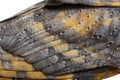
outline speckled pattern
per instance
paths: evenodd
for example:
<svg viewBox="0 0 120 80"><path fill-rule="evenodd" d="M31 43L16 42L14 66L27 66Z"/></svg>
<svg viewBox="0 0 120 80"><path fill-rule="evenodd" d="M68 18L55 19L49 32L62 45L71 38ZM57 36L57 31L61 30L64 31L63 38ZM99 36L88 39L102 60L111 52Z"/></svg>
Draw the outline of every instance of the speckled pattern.
<svg viewBox="0 0 120 80"><path fill-rule="evenodd" d="M110 77L114 75L119 74L120 62L120 4L119 0L99 0L102 5L98 5L98 0L93 1L89 0L82 1L82 0L47 0L44 2L38 3L33 7L29 8L13 17L6 20L0 22L0 80L17 80L21 79L25 80L28 79L33 80L31 79L39 80L46 79L51 80L49 79L58 80L56 79L63 80L99 80ZM61 4L54 4L58 2Z"/></svg>
<svg viewBox="0 0 120 80"><path fill-rule="evenodd" d="M82 4L96 6L120 6L120 0L44 0L49 3L47 4L50 5L56 5L65 3L72 4Z"/></svg>

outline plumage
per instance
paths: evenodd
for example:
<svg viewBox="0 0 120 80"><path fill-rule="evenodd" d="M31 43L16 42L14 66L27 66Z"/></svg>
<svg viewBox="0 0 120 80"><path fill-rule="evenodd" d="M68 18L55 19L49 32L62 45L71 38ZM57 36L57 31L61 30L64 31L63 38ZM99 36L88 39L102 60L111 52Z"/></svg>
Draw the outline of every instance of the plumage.
<svg viewBox="0 0 120 80"><path fill-rule="evenodd" d="M67 79L74 80L72 79L79 80L99 80L110 77L114 75L119 74L120 62L120 5L120 0L109 0L111 1L103 0L84 0L86 1L80 0L46 0L33 6L4 21L0 22L0 76L0 80L9 79L41 79L53 79L58 80L56 79L67 80Z"/></svg>

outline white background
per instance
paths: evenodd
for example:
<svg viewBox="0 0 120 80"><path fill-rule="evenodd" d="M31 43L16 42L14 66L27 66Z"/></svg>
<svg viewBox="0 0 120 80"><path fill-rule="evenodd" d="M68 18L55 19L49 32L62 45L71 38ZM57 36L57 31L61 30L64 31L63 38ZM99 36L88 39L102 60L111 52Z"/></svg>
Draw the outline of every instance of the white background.
<svg viewBox="0 0 120 80"><path fill-rule="evenodd" d="M0 21L1 21L10 17L23 10L29 7L30 6L35 4L43 0L1 0L0 3ZM111 78L105 79L106 80L120 80L120 75L117 75Z"/></svg>

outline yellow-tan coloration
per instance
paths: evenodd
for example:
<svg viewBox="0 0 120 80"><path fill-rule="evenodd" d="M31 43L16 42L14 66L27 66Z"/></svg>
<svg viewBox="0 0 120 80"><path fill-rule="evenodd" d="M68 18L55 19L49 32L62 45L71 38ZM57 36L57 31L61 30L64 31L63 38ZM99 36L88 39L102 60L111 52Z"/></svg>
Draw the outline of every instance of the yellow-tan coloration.
<svg viewBox="0 0 120 80"><path fill-rule="evenodd" d="M56 19L58 19L65 16L65 12L62 11L60 12L56 15Z"/></svg>
<svg viewBox="0 0 120 80"><path fill-rule="evenodd" d="M112 20L111 18L107 18L111 15L110 14L107 10L104 15L105 16L107 17L103 20L103 24L107 26L109 26Z"/></svg>
<svg viewBox="0 0 120 80"><path fill-rule="evenodd" d="M28 79L46 79L48 77L42 73L43 72L37 71L38 72L31 71L33 72L28 71L27 73ZM12 78L17 78L17 76L16 71L12 71L0 70L0 75L2 75L2 77L7 77L4 79L9 78L7 79L14 77ZM55 79L63 79L61 80L65 79L68 79L73 78L73 74L66 74L64 75L56 76Z"/></svg>
<svg viewBox="0 0 120 80"><path fill-rule="evenodd" d="M10 61L8 60L13 61L22 61L24 59L20 57L15 55L12 55L12 53L9 53L3 50L2 49L2 54L0 54L0 60L6 61L4 60Z"/></svg>
<svg viewBox="0 0 120 80"><path fill-rule="evenodd" d="M105 19L104 21L103 19L103 24L107 26L109 26L112 20L113 19Z"/></svg>
<svg viewBox="0 0 120 80"><path fill-rule="evenodd" d="M99 13L97 12L86 10L82 10L81 9L80 14L76 14L70 17L71 18L64 19L63 23L65 24L65 29L68 29L69 28L74 30L75 31L75 35L76 34L80 33L82 35L80 36L84 36L87 35L90 30L91 30L91 26L94 25L96 25L97 17L98 16L94 16Z"/></svg>
<svg viewBox="0 0 120 80"><path fill-rule="evenodd" d="M97 51L93 51L95 45L91 45L93 46L84 47L83 49L91 54L92 57L102 59L102 60L106 60L109 59L105 56L103 56L105 55L101 53L104 53L102 51L98 52ZM79 45L81 46L82 48L84 44L86 44L82 42L83 43ZM106 63L106 64L111 65L111 63L107 62ZM91 65L92 67L94 66L92 65ZM95 66L97 66L96 64ZM98 44L99 44L99 43L98 42ZM96 45L97 45L97 44L96 43ZM89 67L90 67L90 66L89 65Z"/></svg>
<svg viewBox="0 0 120 80"><path fill-rule="evenodd" d="M103 72L96 74L96 77L95 75L94 80L101 80L101 79L110 77L115 75L119 73L118 72L117 70L112 70L108 72Z"/></svg>
<svg viewBox="0 0 120 80"><path fill-rule="evenodd" d="M46 45L50 47L52 47L58 45L62 43L62 40L59 39L59 40L54 41L47 44Z"/></svg>
<svg viewBox="0 0 120 80"><path fill-rule="evenodd" d="M40 30L43 30L44 28L43 24L39 22L39 23L35 23L35 22L33 23L32 21L31 23L29 22L29 23L27 23L27 26L30 26L33 30L35 30L35 31L40 31ZM31 24L32 23L32 24Z"/></svg>
<svg viewBox="0 0 120 80"><path fill-rule="evenodd" d="M65 44L58 45L54 47L57 52L60 52L67 51L69 47L69 44L65 43Z"/></svg>
<svg viewBox="0 0 120 80"><path fill-rule="evenodd" d="M80 56L80 57L73 58L72 60L76 62L77 63L84 63L85 61L85 57L84 56Z"/></svg>
<svg viewBox="0 0 120 80"><path fill-rule="evenodd" d="M120 1L118 2L110 2L110 5L116 6L120 6Z"/></svg>
<svg viewBox="0 0 120 80"><path fill-rule="evenodd" d="M78 55L78 50L74 49L73 50L66 52L65 52L62 54L70 58L71 57L77 57Z"/></svg>
<svg viewBox="0 0 120 80"><path fill-rule="evenodd" d="M0 78L0 80L12 80L12 78Z"/></svg>
<svg viewBox="0 0 120 80"><path fill-rule="evenodd" d="M67 3L71 4L69 3L76 4L85 4L95 6L112 6L117 7L115 6L120 6L120 0L92 0L94 1L90 0L84 0L86 1L81 0L76 0L78 1L74 0L70 1L72 0L68 1L70 0L59 0L59 2L63 3ZM52 2L56 1L58 0L55 0Z"/></svg>
<svg viewBox="0 0 120 80"><path fill-rule="evenodd" d="M32 79L46 79L46 77L42 72L38 71L39 72L27 72L28 76Z"/></svg>
<svg viewBox="0 0 120 80"><path fill-rule="evenodd" d="M21 60L23 59L19 57L14 55L13 57L13 55L9 53L10 54L6 53L8 54L4 54L0 55L1 57L2 55L3 60L9 60L14 61L12 60L17 61Z"/></svg>
<svg viewBox="0 0 120 80"><path fill-rule="evenodd" d="M33 69L32 65L29 64L23 61L13 61L12 65L14 70L23 71L33 71Z"/></svg>
<svg viewBox="0 0 120 80"><path fill-rule="evenodd" d="M95 5L100 6L104 6L106 4L100 0L97 0Z"/></svg>
<svg viewBox="0 0 120 80"><path fill-rule="evenodd" d="M104 59L102 60L107 59L103 56L105 55L100 52L95 51L97 52L95 52L93 51L94 47L94 45L88 47L84 47L84 50L90 53L92 57L99 58ZM99 44L99 43L98 42L98 44ZM83 46L82 45L82 47L83 47Z"/></svg>
<svg viewBox="0 0 120 80"><path fill-rule="evenodd" d="M104 28L108 28L112 22L113 20L117 22L119 18L116 12L112 15L115 17L112 17L110 11L108 7L104 9L104 8L101 7L101 9L93 7L93 6L89 8L89 6L86 8L81 9L81 6L79 9L77 4L74 8L68 8L70 11L66 9L70 4L65 4L66 8L61 9L59 13L59 6L57 7L58 11L58 12L54 11L54 7L53 9L49 9L49 6L45 7L45 11L44 12L44 8L37 13L37 12L32 13L32 15L27 16L28 14L23 15L20 17L21 19L21 23L23 19L23 26L22 26L25 30L20 31L21 33L12 37L15 38L15 44L10 43L8 44L12 44L7 48L11 47L10 50L5 49L5 50L9 52L10 51L11 53L0 54L0 66L0 79L6 80L10 78L19 78L20 76L21 80L24 76L28 77L24 79L44 79L53 78L61 80L70 80L78 78L78 77L82 79L83 78L87 76L88 75L82 76L77 74L82 74L82 71L86 74L90 72L92 75L91 77L93 78L92 70L93 72L98 70L99 73L95 73L95 75L94 80L100 80L106 77L109 77L118 74L118 71L114 70L112 70L108 72L99 72L99 68L101 70L103 68L107 65L108 70L108 66L113 67L115 67L110 65L110 63L104 53L102 54L103 53L99 51L94 47L98 44L103 42L103 43L107 44L107 40L102 42L101 38L105 37L100 34L100 38L98 38L99 36L99 28L101 29L100 31L102 32ZM102 6L106 5L103 0L96 0L95 4L92 4L98 6ZM113 0L107 4L120 6L120 2L116 2L120 0ZM10 42L14 41L11 36L7 38L9 39L10 37ZM27 33L29 34L24 36L24 34L22 31L25 31L26 35ZM29 18L30 16L30 20L26 20L28 16ZM100 47L100 48L104 48L104 44ZM69 33L71 35L72 33L72 37L69 37ZM20 25L21 27L22 22L21 25L18 21L18 25ZM4 45L0 45L1 46L4 48ZM24 19L22 16L26 16ZM113 10L113 12L118 10ZM50 14L46 12L51 12ZM22 39L20 38L25 38L26 39ZM98 30L98 34L97 36L97 32ZM75 41L73 40L71 39L75 39ZM107 47L105 46L105 48L109 48ZM58 32L54 32L57 31L58 29ZM68 36L68 39L66 39L67 37ZM88 41L91 40L91 42ZM39 15L37 14L40 13ZM46 16L41 16L44 15ZM60 29L63 28L65 29ZM80 38L79 36L80 33ZM97 37L98 39L95 38ZM15 56L18 55L20 56ZM96 70L97 67L98 69ZM68 34L67 33L68 30Z"/></svg>
<svg viewBox="0 0 120 80"><path fill-rule="evenodd" d="M34 69L31 64L26 63L28 62L22 61L11 61L12 69L11 70L24 71L33 71ZM0 68L1 70L5 68L2 66L2 62L4 62L0 60Z"/></svg>
<svg viewBox="0 0 120 80"><path fill-rule="evenodd" d="M0 69L3 69L2 65L2 61L0 61Z"/></svg>
<svg viewBox="0 0 120 80"><path fill-rule="evenodd" d="M46 79L46 76L41 72L40 71L36 72L32 72L28 71L27 74L28 75L28 79ZM17 72L16 71L12 71L0 70L0 75L2 75L2 77L11 78L17 78Z"/></svg>
<svg viewBox="0 0 120 80"><path fill-rule="evenodd" d="M47 47L52 47L57 45L62 44L62 40L58 39L59 40L56 40L46 44ZM39 48L37 48L42 46L40 46L39 46L35 48L36 52ZM31 51L31 50L27 52L24 54L29 54Z"/></svg>
<svg viewBox="0 0 120 80"><path fill-rule="evenodd" d="M90 30L91 30L91 26L97 24L95 23L97 19L98 18L94 15L98 13L96 12L89 11L85 10L82 10L80 13L80 21L81 21L79 25L79 27L82 29L79 31L81 34L81 36L83 36L87 35ZM87 24L86 25L86 23L87 23ZM88 27L87 28L87 26L88 26Z"/></svg>
<svg viewBox="0 0 120 80"><path fill-rule="evenodd" d="M74 80L71 78L69 79L62 79L65 80Z"/></svg>
<svg viewBox="0 0 120 80"><path fill-rule="evenodd" d="M109 0L109 2L110 3L105 3L105 1L107 2L107 0L100 0L96 0L95 4L93 5L98 6L107 6L105 5L112 6L120 6L120 1L118 0Z"/></svg>
<svg viewBox="0 0 120 80"><path fill-rule="evenodd" d="M73 78L74 75L72 74L67 74L63 75L55 77L57 79L63 79L61 80L65 79L64 80L71 78Z"/></svg>
<svg viewBox="0 0 120 80"><path fill-rule="evenodd" d="M17 77L16 72L17 71L12 71L0 70L0 75L2 75L2 77Z"/></svg>
<svg viewBox="0 0 120 80"><path fill-rule="evenodd" d="M63 20L63 22L65 25L65 29L67 29L71 27L76 26L79 24L79 19L78 21L77 16L74 16Z"/></svg>
<svg viewBox="0 0 120 80"><path fill-rule="evenodd" d="M51 36L44 38L43 41L45 41L47 43L51 42L59 38L55 37L57 36L52 35Z"/></svg>

